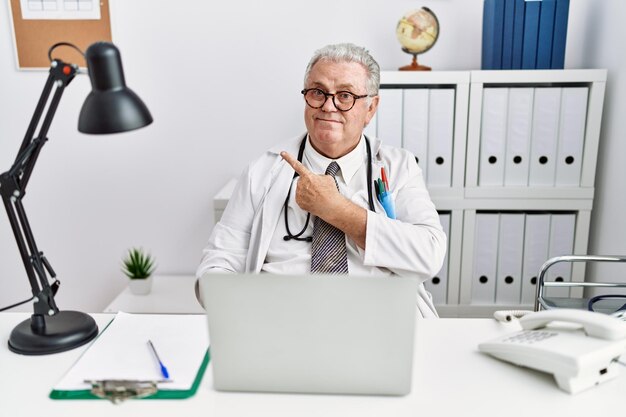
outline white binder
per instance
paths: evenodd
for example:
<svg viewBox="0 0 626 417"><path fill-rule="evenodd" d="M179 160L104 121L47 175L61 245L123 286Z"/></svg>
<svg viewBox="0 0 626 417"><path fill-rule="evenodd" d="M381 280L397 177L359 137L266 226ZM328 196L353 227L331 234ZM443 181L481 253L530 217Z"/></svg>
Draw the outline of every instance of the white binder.
<svg viewBox="0 0 626 417"><path fill-rule="evenodd" d="M402 139L403 93L402 89L379 89L380 100L378 109L377 126L377 130L378 138L382 139L382 144L397 147L402 147Z"/></svg>
<svg viewBox="0 0 626 417"><path fill-rule="evenodd" d="M446 254L442 268L432 279L425 282L424 284L426 288L431 294L435 305L446 304L447 300L448 265L448 252ZM450 216L449 212L444 214L439 214L440 221L444 232L448 238L448 243L450 240Z"/></svg>
<svg viewBox="0 0 626 417"><path fill-rule="evenodd" d="M498 249L498 257L496 287L496 304L519 304L521 296L521 284L522 264L524 241L524 214L508 214L500 214Z"/></svg>
<svg viewBox="0 0 626 417"><path fill-rule="evenodd" d="M496 274L498 250L499 220L499 214L485 213L477 213L475 223L474 256L473 260L471 304L493 304L495 300Z"/></svg>
<svg viewBox="0 0 626 417"><path fill-rule="evenodd" d="M479 176L478 181L478 186L502 186L504 182L505 151L507 123L508 88L485 88L483 91L483 102L480 145Z"/></svg>
<svg viewBox="0 0 626 417"><path fill-rule="evenodd" d="M506 140L506 150L504 178L504 186L524 186L528 185L530 147L532 127L532 122L534 91L534 88L509 88L507 133Z"/></svg>
<svg viewBox="0 0 626 417"><path fill-rule="evenodd" d="M533 115L533 127L532 132L529 174L529 186L553 186L555 182L556 160L561 96L561 88L536 88L535 93Z"/></svg>
<svg viewBox="0 0 626 417"><path fill-rule="evenodd" d="M429 91L429 89L404 89L404 96L403 119L403 147L415 155L419 165L422 170L426 183L428 184L427 168L428 150Z"/></svg>
<svg viewBox="0 0 626 417"><path fill-rule="evenodd" d="M452 159L452 153L454 126L455 92L453 88L429 89L430 95L429 99L428 148L427 175L429 187L451 187Z"/></svg>
<svg viewBox="0 0 626 417"><path fill-rule="evenodd" d="M526 306L535 304L538 274L541 267L548 258L549 251L550 231L550 214L526 214L525 224L524 245L524 252L522 272L521 304Z"/></svg>
<svg viewBox="0 0 626 417"><path fill-rule="evenodd" d="M569 255L573 254L573 248L575 233L575 222L576 218L575 214L552 214L551 218L550 237L549 258L565 255ZM571 281L572 264L568 262L560 262L549 268L546 274L546 281L558 281L567 282ZM569 297L569 288L547 288L544 294L548 297Z"/></svg>
<svg viewBox="0 0 626 417"><path fill-rule="evenodd" d="M582 166L582 158L585 132L586 120L588 91L588 87L571 87L562 89L560 123L555 186L579 186Z"/></svg>

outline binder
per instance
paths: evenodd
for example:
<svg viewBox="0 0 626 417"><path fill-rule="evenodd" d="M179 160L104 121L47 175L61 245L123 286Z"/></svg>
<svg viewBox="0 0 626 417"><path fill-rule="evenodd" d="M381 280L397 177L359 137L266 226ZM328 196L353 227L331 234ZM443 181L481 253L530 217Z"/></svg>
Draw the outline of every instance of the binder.
<svg viewBox="0 0 626 417"><path fill-rule="evenodd" d="M557 0L556 4L552 52L551 69L563 69L564 67L565 54L568 23L569 7L570 0Z"/></svg>
<svg viewBox="0 0 626 417"><path fill-rule="evenodd" d="M427 281L424 283L426 290L428 290L432 296L435 305L447 304L447 293L448 271L448 251L446 254L442 268L432 279ZM450 213L440 213L439 216L442 227L444 232L448 238L448 242L450 242Z"/></svg>
<svg viewBox="0 0 626 417"><path fill-rule="evenodd" d="M508 96L509 89L505 88L485 88L483 91L483 105L480 142L479 170L478 186L502 186L504 181L505 151Z"/></svg>
<svg viewBox="0 0 626 417"><path fill-rule="evenodd" d="M455 90L452 88L434 88L429 90L428 150L427 172L428 184L431 187L451 187L452 160L452 154L454 127L455 95Z"/></svg>
<svg viewBox="0 0 626 417"><path fill-rule="evenodd" d="M522 54L522 69L536 69L537 46L539 27L539 23L541 4L541 0L529 0L525 2L525 7L524 28Z"/></svg>
<svg viewBox="0 0 626 417"><path fill-rule="evenodd" d="M516 0L504 0L503 36L502 45L502 62L501 69L512 69L513 53L514 26L515 14L515 4Z"/></svg>
<svg viewBox="0 0 626 417"><path fill-rule="evenodd" d="M516 213L500 214L498 249L498 257L496 287L496 304L519 304L521 296L521 286L522 264L524 240L524 215Z"/></svg>
<svg viewBox="0 0 626 417"><path fill-rule="evenodd" d="M428 166L428 137L429 115L429 89L405 89L403 93L404 94L403 121L403 147L415 155L417 159L418 164L422 170L425 182L428 184L427 168Z"/></svg>
<svg viewBox="0 0 626 417"><path fill-rule="evenodd" d="M496 274L498 250L499 224L499 214L489 213L476 213L475 228L474 250L472 279L471 304L493 304L495 300Z"/></svg>
<svg viewBox="0 0 626 417"><path fill-rule="evenodd" d="M542 265L549 257L550 225L551 214L528 213L525 218L524 251L522 272L521 305L534 305L536 297L538 274Z"/></svg>
<svg viewBox="0 0 626 417"><path fill-rule="evenodd" d="M522 69L523 42L525 9L525 0L515 0L515 8L513 30L512 62L512 69Z"/></svg>
<svg viewBox="0 0 626 417"><path fill-rule="evenodd" d="M509 92L507 134L506 141L506 152L504 172L504 186L524 186L528 185L529 170L530 161L529 161L532 127L532 123L534 92L534 88L511 88Z"/></svg>
<svg viewBox="0 0 626 417"><path fill-rule="evenodd" d="M579 186L582 167L582 161L585 133L588 95L588 87L569 87L562 90L559 137L556 166L556 175L555 186Z"/></svg>
<svg viewBox="0 0 626 417"><path fill-rule="evenodd" d="M536 69L551 69L552 49L553 41L554 23L556 4L556 0L542 0L540 13L538 37L537 54L537 58Z"/></svg>
<svg viewBox="0 0 626 417"><path fill-rule="evenodd" d="M55 386L50 394L51 399L97 399L86 380L105 380L115 384L123 380L137 381L154 381L158 390L146 399L178 399L187 398L195 394L201 381L209 361L208 344L208 328L205 315L175 315L129 314L120 312L83 354L67 373ZM160 359L168 368L171 380L164 383L157 361L147 344L148 339L153 341Z"/></svg>
<svg viewBox="0 0 626 417"><path fill-rule="evenodd" d="M551 217L549 258L565 255L569 255L573 254L573 248L575 233L575 214L553 214ZM567 282L571 281L572 264L568 262L560 262L549 268L546 274L546 281L556 281ZM548 297L569 297L569 288L546 288L545 295Z"/></svg>
<svg viewBox="0 0 626 417"><path fill-rule="evenodd" d="M502 69L502 44L504 13L504 0L484 0L483 19L482 55L482 69Z"/></svg>
<svg viewBox="0 0 626 417"><path fill-rule="evenodd" d="M529 186L553 186L555 181L556 161L561 95L561 88L553 88L536 88L534 98L533 123L531 146L529 174Z"/></svg>

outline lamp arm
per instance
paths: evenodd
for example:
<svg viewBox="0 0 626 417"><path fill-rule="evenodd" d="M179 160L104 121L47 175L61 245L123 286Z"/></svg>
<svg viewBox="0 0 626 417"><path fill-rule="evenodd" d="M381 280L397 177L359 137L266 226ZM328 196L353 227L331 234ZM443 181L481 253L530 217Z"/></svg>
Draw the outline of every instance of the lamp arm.
<svg viewBox="0 0 626 417"><path fill-rule="evenodd" d="M39 100L28 127L16 159L15 164L17 164L19 156L23 154L26 149L31 143L35 133L35 131L45 108L45 106L48 101L50 92L51 92L55 81L55 76L51 70L50 72Z"/></svg>
<svg viewBox="0 0 626 417"><path fill-rule="evenodd" d="M0 192L31 287L32 294L36 301L34 305L35 315L54 315L59 311L54 299L54 292L49 283L46 270L53 279L56 275L42 252L38 250L22 201L30 176L43 146L47 140L46 136L55 114L65 88L74 77L78 68L56 60L52 63L49 75L15 161L10 170L0 175ZM52 89L56 84L57 88L48 108L37 137L33 139L34 133L42 115Z"/></svg>
<svg viewBox="0 0 626 417"><path fill-rule="evenodd" d="M10 170L0 175L0 195L8 215L33 293L35 313L28 320L24 320L14 327L8 339L8 348L13 352L26 355L40 355L61 352L78 347L94 339L98 333L98 327L93 318L87 314L72 310L59 311L54 300L55 291L59 284L57 279L49 285L46 273L55 276L54 272L43 254L36 246L22 202L26 186L40 152L47 139L48 131L64 89L78 72L78 67L51 59L53 49L66 43L52 45L48 53L51 63L49 76L14 163ZM78 127L79 132L96 134L124 132L146 126L152 122L152 118L146 106L125 84L119 51L114 45L104 42L96 42L88 48L85 57L92 86L92 90L81 109ZM34 135L42 115L47 111L39 133ZM56 91L47 110L45 108L52 90L56 85Z"/></svg>

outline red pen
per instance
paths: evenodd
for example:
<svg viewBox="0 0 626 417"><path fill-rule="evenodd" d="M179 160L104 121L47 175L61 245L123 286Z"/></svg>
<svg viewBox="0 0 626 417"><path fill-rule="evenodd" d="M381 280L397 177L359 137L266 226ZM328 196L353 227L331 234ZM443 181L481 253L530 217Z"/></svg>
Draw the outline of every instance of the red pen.
<svg viewBox="0 0 626 417"><path fill-rule="evenodd" d="M381 174L382 180L385 186L385 191L389 192L389 186L388 181L384 167L381 167Z"/></svg>

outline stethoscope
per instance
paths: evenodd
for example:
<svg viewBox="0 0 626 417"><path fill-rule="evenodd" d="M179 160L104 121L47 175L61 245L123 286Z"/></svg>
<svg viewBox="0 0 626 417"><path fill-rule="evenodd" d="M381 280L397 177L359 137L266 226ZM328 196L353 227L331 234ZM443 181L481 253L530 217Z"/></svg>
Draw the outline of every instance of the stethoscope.
<svg viewBox="0 0 626 417"><path fill-rule="evenodd" d="M310 219L310 213L307 213L305 224L301 231L295 235L292 234L289 227L288 216L288 205L292 188L294 181L292 181L300 175L295 171L291 182L288 193L283 206L285 227L288 234L282 238L286 241L292 240L301 241L312 242L312 236L305 237L301 237L308 227ZM375 212L374 201L373 203L372 187L373 183L372 178L373 172L372 163L372 156L370 143L368 139L364 134L368 159L367 180L369 209ZM298 161L302 162L304 150L306 145L307 134L305 135L300 145L298 155Z"/></svg>

